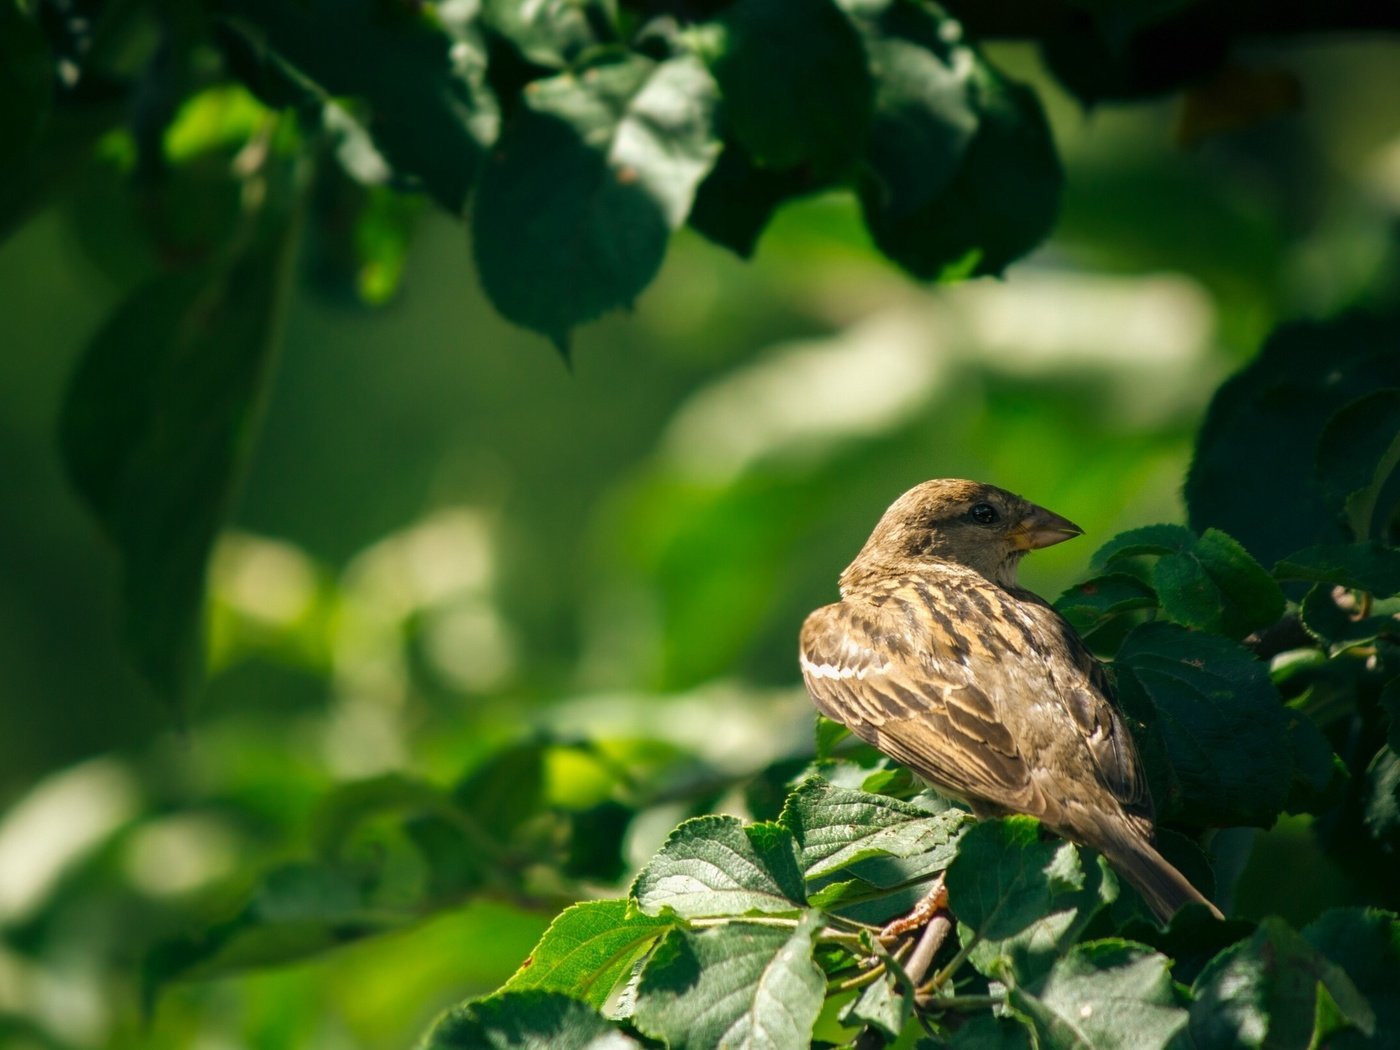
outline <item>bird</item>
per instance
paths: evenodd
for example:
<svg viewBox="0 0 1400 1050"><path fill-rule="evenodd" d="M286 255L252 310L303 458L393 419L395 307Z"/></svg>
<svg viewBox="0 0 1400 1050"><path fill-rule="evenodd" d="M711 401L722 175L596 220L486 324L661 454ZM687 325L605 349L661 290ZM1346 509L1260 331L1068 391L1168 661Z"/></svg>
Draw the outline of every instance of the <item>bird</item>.
<svg viewBox="0 0 1400 1050"><path fill-rule="evenodd" d="M1125 723L1108 674L1069 623L1045 600L1017 584L1017 569L1024 555L1083 534L1076 524L1002 488L963 479L935 479L916 485L893 502L839 580L841 599L811 612L801 628L799 657L806 688L817 709L899 763L906 765L941 793L966 803L978 819L1025 813L1064 838L1099 851L1137 890L1163 923L1189 902L1204 904L1218 919L1224 916L1154 847L1155 808L1134 739Z"/></svg>

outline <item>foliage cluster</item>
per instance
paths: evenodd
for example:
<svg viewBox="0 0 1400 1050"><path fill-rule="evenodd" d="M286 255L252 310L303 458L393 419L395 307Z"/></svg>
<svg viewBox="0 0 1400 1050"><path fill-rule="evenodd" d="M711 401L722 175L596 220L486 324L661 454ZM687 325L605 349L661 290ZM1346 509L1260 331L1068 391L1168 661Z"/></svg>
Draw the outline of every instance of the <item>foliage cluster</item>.
<svg viewBox="0 0 1400 1050"><path fill-rule="evenodd" d="M146 678L178 709L201 674L205 570L260 416L295 263L373 303L393 295L423 197L469 220L481 284L501 314L565 344L571 329L640 295L682 223L745 256L783 201L838 186L855 191L872 241L899 266L922 279L997 273L1048 233L1061 192L1060 167L1035 95L997 71L961 27L996 35L1018 4L946 9L904 0L802 0L801 35L790 36L793 6L768 0L688 4L214 0L206 4L0 1L6 87L0 114L0 234L14 230L55 194L78 185L95 256L133 288L89 344L68 395L60 433L70 476L123 556L129 649ZM428 1036L429 1045L671 1046L911 1039L916 1027L951 1045L1359 1045L1399 1026L1397 919L1382 910L1333 910L1297 932L1281 921L1210 923L1190 911L1161 931L1095 856L1042 838L1027 819L976 824L915 790L906 774L822 726L816 755L717 780L680 752L655 743L540 738L491 754L450 789L398 773L344 786L324 801L310 856L271 870L227 920L165 945L147 961L149 987L266 967L396 928L484 896L552 909L615 885L628 871L624 845L640 817L674 808L701 814L738 789L756 822L701 815L682 824L621 899L589 899L562 912L526 965L498 995L453 1010ZM1393 317L1356 314L1331 323L1283 327L1215 397L1186 483L1190 523L1137 529L1111 540L1058 605L1111 666L1142 745L1169 855L1200 885L1226 896L1248 842L1222 828L1271 826L1282 814L1304 814L1361 899L1399 908L1400 552L1400 379ZM1260 4L1209 16L1210 4L1134 2L1046 4L1041 42L1052 71L1085 101L1137 96L1217 70L1234 37L1278 28ZM874 935L945 872L958 927L940 957L910 964L910 946ZM141 208L114 208L107 189L135 185ZM1230 119L1202 93L1198 120Z"/></svg>

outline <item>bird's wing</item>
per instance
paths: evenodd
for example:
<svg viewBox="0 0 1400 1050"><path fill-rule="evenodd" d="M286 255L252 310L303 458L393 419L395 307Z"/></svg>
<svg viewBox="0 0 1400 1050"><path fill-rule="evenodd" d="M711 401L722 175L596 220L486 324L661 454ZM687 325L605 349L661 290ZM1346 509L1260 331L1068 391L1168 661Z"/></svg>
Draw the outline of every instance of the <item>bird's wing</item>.
<svg viewBox="0 0 1400 1050"><path fill-rule="evenodd" d="M819 609L808 618L801 635L801 664L809 693L821 711L947 791L968 799L1049 817L1060 807L1060 800L1047 796L1034 767L1047 756L1024 754L1008 722L1045 729L1028 745L1073 739L1050 732L1052 722L1078 731L1104 786L1133 814L1151 821L1151 802L1133 741L1116 708L1110 682L1069 625L1050 606L1028 593L1013 595L999 588L963 585L942 587L911 579L867 599L848 600Z"/></svg>
<svg viewBox="0 0 1400 1050"><path fill-rule="evenodd" d="M960 633L942 633L915 608L893 595L882 605L846 601L818 609L805 621L800 640L800 660L807 688L819 710L850 728L856 735L909 766L943 790L972 802L992 802L1010 809L1036 812L1036 788L1029 765L998 713L996 703L963 659L967 652Z"/></svg>

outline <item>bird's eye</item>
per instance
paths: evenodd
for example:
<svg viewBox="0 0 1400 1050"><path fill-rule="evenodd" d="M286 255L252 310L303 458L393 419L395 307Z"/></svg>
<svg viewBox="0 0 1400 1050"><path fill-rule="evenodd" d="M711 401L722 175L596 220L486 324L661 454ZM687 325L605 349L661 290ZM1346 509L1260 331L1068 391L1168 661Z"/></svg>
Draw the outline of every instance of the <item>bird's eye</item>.
<svg viewBox="0 0 1400 1050"><path fill-rule="evenodd" d="M980 503L970 508L969 517L975 522L982 525L990 525L998 521L999 515L995 508L987 503Z"/></svg>

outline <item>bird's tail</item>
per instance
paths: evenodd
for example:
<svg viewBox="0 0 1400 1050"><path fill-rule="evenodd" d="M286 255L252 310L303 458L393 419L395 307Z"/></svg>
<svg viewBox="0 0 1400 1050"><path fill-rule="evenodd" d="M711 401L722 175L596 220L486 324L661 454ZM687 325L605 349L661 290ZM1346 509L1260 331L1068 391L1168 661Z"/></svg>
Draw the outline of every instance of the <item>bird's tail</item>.
<svg viewBox="0 0 1400 1050"><path fill-rule="evenodd" d="M1119 872L1128 879L1144 898L1159 919L1167 923L1181 907L1193 902L1204 904L1217 919L1225 918L1219 909L1201 893L1145 839L1125 826L1102 829L1102 837L1095 843Z"/></svg>

